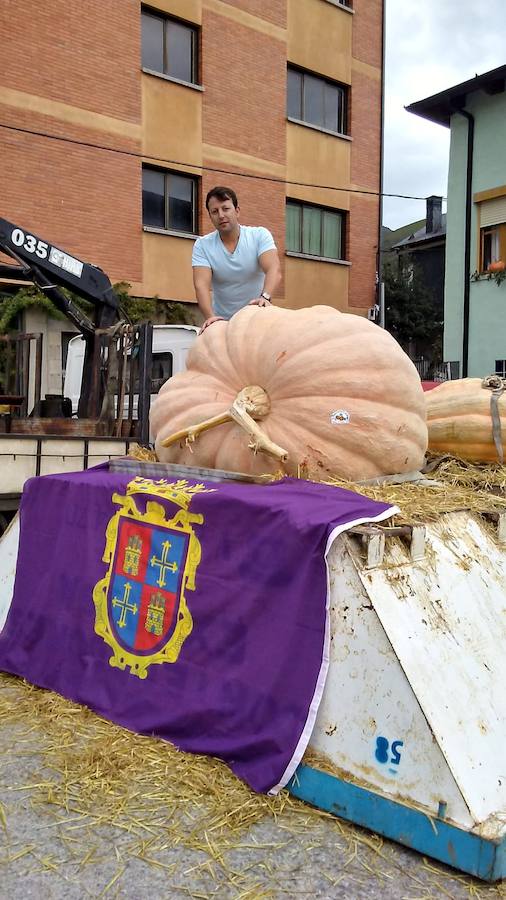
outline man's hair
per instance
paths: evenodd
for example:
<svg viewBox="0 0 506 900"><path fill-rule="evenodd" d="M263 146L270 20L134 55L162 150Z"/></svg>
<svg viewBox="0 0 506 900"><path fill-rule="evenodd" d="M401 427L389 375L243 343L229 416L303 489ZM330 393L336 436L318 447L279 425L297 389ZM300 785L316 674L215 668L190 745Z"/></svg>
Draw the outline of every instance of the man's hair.
<svg viewBox="0 0 506 900"><path fill-rule="evenodd" d="M215 197L222 201L229 199L233 202L234 207L238 208L238 199L236 194L233 189L223 186L216 186L207 193L206 200L206 208L209 212L209 203L212 197Z"/></svg>

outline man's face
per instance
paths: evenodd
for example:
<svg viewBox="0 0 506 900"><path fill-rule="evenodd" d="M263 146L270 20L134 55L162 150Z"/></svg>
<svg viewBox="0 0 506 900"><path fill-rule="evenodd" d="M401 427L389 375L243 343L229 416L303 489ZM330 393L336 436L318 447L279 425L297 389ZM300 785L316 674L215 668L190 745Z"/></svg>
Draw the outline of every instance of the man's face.
<svg viewBox="0 0 506 900"><path fill-rule="evenodd" d="M239 219L239 207L234 207L233 201L229 198L222 200L216 197L211 197L209 201L209 206L208 210L212 223L219 233L225 235L235 231L238 225Z"/></svg>

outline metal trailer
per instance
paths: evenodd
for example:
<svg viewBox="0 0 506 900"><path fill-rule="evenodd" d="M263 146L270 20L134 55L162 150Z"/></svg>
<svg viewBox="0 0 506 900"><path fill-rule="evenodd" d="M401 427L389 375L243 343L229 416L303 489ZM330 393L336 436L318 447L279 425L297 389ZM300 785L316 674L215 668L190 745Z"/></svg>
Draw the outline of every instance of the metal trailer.
<svg viewBox="0 0 506 900"><path fill-rule="evenodd" d="M491 525L481 517L464 511L444 514L434 523L412 530L411 535L392 535L380 526L343 535L332 547L327 560L330 586L330 664L326 687L310 743L318 763L300 766L290 785L291 793L305 801L484 880L493 881L506 877L506 665L506 538L502 514Z"/></svg>
<svg viewBox="0 0 506 900"><path fill-rule="evenodd" d="M436 523L414 527L362 526L338 537L327 554L330 611L328 640L330 663L325 689L306 758L312 762L300 765L288 787L295 797L491 883L506 876L506 706L504 648L506 641L506 565L504 516L491 523L465 511L442 515ZM17 517L0 542L0 631L4 623L12 596L17 555L18 525ZM147 476L150 464L139 464Z"/></svg>

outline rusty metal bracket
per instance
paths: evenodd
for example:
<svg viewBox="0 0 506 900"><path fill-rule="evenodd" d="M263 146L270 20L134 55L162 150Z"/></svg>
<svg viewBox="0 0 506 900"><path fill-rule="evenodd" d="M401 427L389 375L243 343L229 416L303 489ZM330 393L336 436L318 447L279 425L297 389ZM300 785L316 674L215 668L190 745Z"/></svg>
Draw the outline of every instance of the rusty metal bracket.
<svg viewBox="0 0 506 900"><path fill-rule="evenodd" d="M497 541L501 544L506 544L506 512L497 512L491 511L481 513L482 517L494 523L497 528Z"/></svg>
<svg viewBox="0 0 506 900"><path fill-rule="evenodd" d="M390 537L401 537L408 542L411 562L415 562L425 558L425 549L426 530L424 525L403 525L395 526L363 525L349 529L348 534L360 536L367 553L366 568L375 568L383 563L386 539Z"/></svg>

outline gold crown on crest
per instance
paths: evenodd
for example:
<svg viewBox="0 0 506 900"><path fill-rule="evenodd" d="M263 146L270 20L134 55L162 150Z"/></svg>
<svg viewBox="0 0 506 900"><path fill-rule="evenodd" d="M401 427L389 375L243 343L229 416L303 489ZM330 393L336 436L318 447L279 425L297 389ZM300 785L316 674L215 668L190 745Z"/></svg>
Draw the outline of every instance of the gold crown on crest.
<svg viewBox="0 0 506 900"><path fill-rule="evenodd" d="M170 482L166 479L161 479L155 480L138 476L127 485L127 495L138 494L151 494L163 499L169 500L184 509L188 509L191 501L195 495L206 492L213 492L215 489L206 488L203 484L189 484L187 480L179 480L175 482Z"/></svg>

